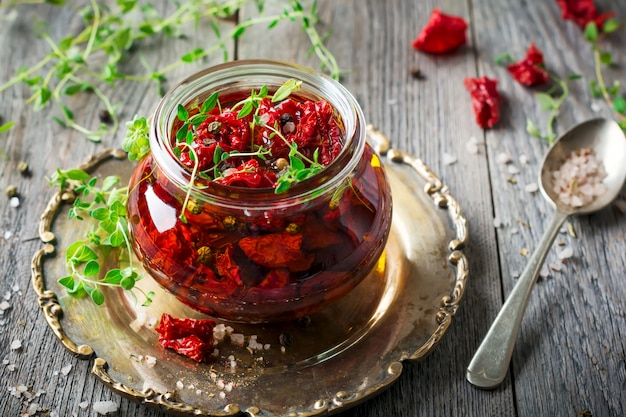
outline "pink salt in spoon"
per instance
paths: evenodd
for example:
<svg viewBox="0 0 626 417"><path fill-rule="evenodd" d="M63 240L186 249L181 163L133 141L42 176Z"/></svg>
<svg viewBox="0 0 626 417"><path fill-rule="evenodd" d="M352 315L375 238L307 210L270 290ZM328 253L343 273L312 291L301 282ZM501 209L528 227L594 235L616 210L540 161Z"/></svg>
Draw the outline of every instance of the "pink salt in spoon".
<svg viewBox="0 0 626 417"><path fill-rule="evenodd" d="M570 215L588 214L603 209L615 199L622 188L626 177L626 137L616 121L604 119L594 119L579 124L560 137L549 150L543 162L539 179L541 192L556 210L553 217L528 263L467 368L466 377L470 383L480 388L489 389L497 387L505 378L522 320L532 289L549 250L565 219ZM601 161L607 174L602 183L607 189L584 206L576 207L563 203L554 189L554 172L558 170L571 152L586 148L593 149L598 160Z"/></svg>

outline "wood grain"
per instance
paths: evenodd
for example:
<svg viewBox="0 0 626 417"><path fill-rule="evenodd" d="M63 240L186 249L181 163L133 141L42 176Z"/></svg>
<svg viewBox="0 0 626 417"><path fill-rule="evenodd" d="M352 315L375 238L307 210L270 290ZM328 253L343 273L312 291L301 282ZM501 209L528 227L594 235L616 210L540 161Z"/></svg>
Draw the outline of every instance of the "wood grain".
<svg viewBox="0 0 626 417"><path fill-rule="evenodd" d="M367 119L390 137L394 146L411 152L423 159L444 181L461 204L468 221L471 242L466 250L471 268L470 282L460 309L443 341L430 356L418 363L405 363L402 376L391 388L372 399L338 415L374 417L393 416L575 416L584 409L596 416L626 416L626 259L626 220L615 206L588 217L570 219L577 238L561 232L546 262L559 265L558 250L570 246L575 256L538 283L531 299L513 357L511 371L502 386L492 391L477 390L464 380L465 367L527 262L520 249L533 250L552 212L539 193L527 193L523 187L537 181L537 171L548 146L525 133L527 116L544 128L548 114L539 108L533 93L542 89L528 89L516 83L493 59L504 51L521 58L532 41L544 52L547 69L563 78L572 73L582 74L582 80L570 82L571 96L563 106L555 128L560 133L579 121L598 116L612 117L607 105L589 96L587 85L594 76L592 56L579 28L570 21L563 21L556 2L421 0L321 0L319 30L332 29L327 44L345 71L341 79L362 105ZM14 183L20 191L21 207L12 209L4 196L0 197L0 294L11 292L10 307L0 318L0 353L15 369L0 364L0 390L21 384L47 392L36 401L62 416L94 414L80 409L79 403L112 399L120 405L119 416L155 417L166 415L114 395L90 374L90 363L73 358L59 345L42 318L29 282L30 257L41 245L37 238L37 219L52 193L45 180L55 169L73 167L103 146L120 145L123 131L99 144L90 143L74 131L62 129L51 120L56 110L33 111L25 102L31 93L21 84L0 94L0 114L4 121L16 120L16 128L0 136L0 147L8 156L0 159L0 189ZM33 18L45 20L54 39L82 30L80 19L67 8L39 5L0 10L0 80L8 80L21 65L32 65L49 50L33 33ZM282 59L317 67L319 62L308 54L308 43L298 27L284 23L269 31L259 27L249 29L237 43L229 42L230 57ZM416 52L410 45L435 7L469 21L468 44L452 54L437 57ZM497 78L503 101L501 122L493 129L484 132L475 123L468 94L463 87L464 77L481 75ZM139 54L155 67L166 65L194 46L214 42L210 27L190 28L187 39L160 40L128 54L127 71L144 72ZM151 112L160 96L151 84L125 83L110 92L113 101L123 104L122 119ZM626 31L622 30L605 41L621 66L607 71L607 78L624 81ZM71 101L79 118L93 119L101 106L93 96L80 95ZM18 416L27 406L6 391L0 398L2 416ZM169 86L203 66L221 61L218 55L195 66L182 67L168 76ZM598 9L626 17L626 2L597 0ZM31 165L31 175L23 178L15 168L22 159ZM473 136L480 143L478 154L469 153L465 147ZM174 6L170 2L157 1L158 10L171 12ZM240 21L256 14L252 7L238 15ZM25 347L15 352L8 347L18 338ZM506 165L497 162L500 154L508 154L512 162ZM68 375L58 373L67 364L73 365ZM425 79L411 76L418 67ZM446 155L456 157L457 163L448 164ZM521 172L511 175L508 166L515 166Z"/></svg>

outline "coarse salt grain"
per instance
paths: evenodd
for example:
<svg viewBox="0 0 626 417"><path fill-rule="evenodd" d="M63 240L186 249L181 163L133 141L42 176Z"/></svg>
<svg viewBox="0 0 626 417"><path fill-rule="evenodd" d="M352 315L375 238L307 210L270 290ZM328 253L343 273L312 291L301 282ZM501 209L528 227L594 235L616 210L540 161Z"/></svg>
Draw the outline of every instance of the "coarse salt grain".
<svg viewBox="0 0 626 417"><path fill-rule="evenodd" d="M571 258L573 255L573 250L571 247L567 247L557 253L557 257L562 260L565 259Z"/></svg>
<svg viewBox="0 0 626 417"><path fill-rule="evenodd" d="M179 381L176 382L176 386L179 390L184 388L184 386L183 382L179 380Z"/></svg>
<svg viewBox="0 0 626 417"><path fill-rule="evenodd" d="M559 272L562 270L562 264L559 264L551 263L549 266L552 271Z"/></svg>
<svg viewBox="0 0 626 417"><path fill-rule="evenodd" d="M538 191L539 189L539 187L537 183L530 183L525 186L525 191L529 193L533 193Z"/></svg>
<svg viewBox="0 0 626 417"><path fill-rule="evenodd" d="M446 153L444 153L442 159L443 163L446 165L451 165L456 163L457 162L457 158L454 156L450 154Z"/></svg>
<svg viewBox="0 0 626 417"><path fill-rule="evenodd" d="M543 266L540 271L539 274L541 278L547 278L549 275L549 271L547 267L545 266Z"/></svg>
<svg viewBox="0 0 626 417"><path fill-rule="evenodd" d="M83 401L78 404L78 407L83 410L87 409L89 405L89 402L87 401Z"/></svg>
<svg viewBox="0 0 626 417"><path fill-rule="evenodd" d="M4 238L5 240L9 240L13 235L13 233L12 232L7 230L7 231L4 232Z"/></svg>
<svg viewBox="0 0 626 417"><path fill-rule="evenodd" d="M243 346L244 342L244 335L239 333L234 333L230 335L230 339L232 343L241 347Z"/></svg>
<svg viewBox="0 0 626 417"><path fill-rule="evenodd" d="M501 153L497 155L496 160L497 163L503 165L507 164L512 161L509 155L505 153Z"/></svg>
<svg viewBox="0 0 626 417"><path fill-rule="evenodd" d="M0 303L0 311L4 311L9 309L12 306L5 300L1 302Z"/></svg>
<svg viewBox="0 0 626 417"><path fill-rule="evenodd" d="M146 365L150 368L154 367L156 364L156 357L150 356L151 355L146 355L145 358Z"/></svg>
<svg viewBox="0 0 626 417"><path fill-rule="evenodd" d="M519 156L519 161L522 166L526 166L528 164L529 160L528 156L524 154L523 154Z"/></svg>
<svg viewBox="0 0 626 417"><path fill-rule="evenodd" d="M512 175L516 175L519 174L520 170L516 166L512 165L508 165L507 169L508 173Z"/></svg>
<svg viewBox="0 0 626 417"><path fill-rule="evenodd" d="M606 192L607 188L602 182L607 175L604 167L601 161L597 158L594 150L590 148L580 148L570 153L559 169L553 172L554 185L553 190L558 196L561 202L574 208L581 207L590 203L596 198Z"/></svg>
<svg viewBox="0 0 626 417"><path fill-rule="evenodd" d="M61 368L61 374L64 374L62 375L67 376L70 372L72 368L72 366L73 365L69 364Z"/></svg>
<svg viewBox="0 0 626 417"><path fill-rule="evenodd" d="M478 147L480 143L474 136L471 136L469 140L466 144L466 149L468 153L473 154L475 155L479 153L479 147Z"/></svg>
<svg viewBox="0 0 626 417"><path fill-rule="evenodd" d="M22 344L20 340L18 339L14 339L16 340L13 340L10 346L10 349L13 350L18 350L22 348Z"/></svg>
<svg viewBox="0 0 626 417"><path fill-rule="evenodd" d="M18 208L20 205L20 201L18 197L12 197L10 200L10 207L14 208Z"/></svg>
<svg viewBox="0 0 626 417"><path fill-rule="evenodd" d="M118 406L115 402L111 401L97 401L95 402L94 402L92 407L94 412L95 412L102 415L106 415L108 414L117 412L118 408Z"/></svg>
<svg viewBox="0 0 626 417"><path fill-rule="evenodd" d="M601 106L596 102L595 101L591 103L590 108L593 112L599 112L601 110Z"/></svg>

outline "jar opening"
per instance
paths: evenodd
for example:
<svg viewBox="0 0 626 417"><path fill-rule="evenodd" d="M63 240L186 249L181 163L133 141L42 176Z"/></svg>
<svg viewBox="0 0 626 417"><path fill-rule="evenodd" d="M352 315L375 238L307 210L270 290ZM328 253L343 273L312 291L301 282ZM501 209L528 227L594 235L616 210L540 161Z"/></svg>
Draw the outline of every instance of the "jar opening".
<svg viewBox="0 0 626 417"><path fill-rule="evenodd" d="M193 177L192 165L197 172L198 165L195 150L185 144L174 147L173 135L182 124L179 104L185 108L198 107L217 91L219 97L249 97L252 90L257 92L266 85L270 96L288 80L300 80L303 86L293 94L294 101L318 101L323 100L329 104L342 132L343 144L334 157L323 169L315 171L309 170L309 177L291 184L285 192L277 194L273 187L249 188L213 182L208 183L199 177L190 191L195 198L226 207L230 206L259 208L293 205L332 191L342 183L354 169L362 155L365 144L365 133L363 112L354 98L341 84L319 72L293 64L275 61L251 60L231 62L207 69L184 80L165 95L155 111L150 130L150 142L153 158L170 180L180 187L188 189ZM277 134L282 125L267 123L267 130ZM217 122L202 127L206 129L219 129L221 124ZM186 150L189 156L186 165L180 155ZM302 158L311 161L315 157L310 153ZM241 129L247 129L245 123L237 122ZM255 129L254 124L250 122L250 128ZM207 140L206 145L215 146Z"/></svg>

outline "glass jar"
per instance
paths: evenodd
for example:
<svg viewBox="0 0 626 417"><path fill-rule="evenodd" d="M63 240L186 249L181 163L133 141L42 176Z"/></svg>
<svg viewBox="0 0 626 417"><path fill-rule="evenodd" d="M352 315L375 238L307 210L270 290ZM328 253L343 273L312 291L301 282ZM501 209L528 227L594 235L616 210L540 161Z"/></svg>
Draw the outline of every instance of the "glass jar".
<svg viewBox="0 0 626 417"><path fill-rule="evenodd" d="M389 186L379 159L366 141L364 115L355 99L341 84L319 72L288 63L260 60L228 62L202 71L185 80L166 94L156 108L150 127L150 154L139 163L130 180L127 206L130 232L134 249L145 269L158 283L184 303L203 313L228 320L250 322L289 320L313 313L328 303L338 300L359 284L374 267L383 253L391 223L391 199ZM191 172L176 156L172 146L179 104L201 103L216 91L221 95L249 95L251 90L267 86L271 95L288 79L302 80L302 88L294 94L298 100L327 100L344 129L344 145L334 161L313 177L294 184L286 192L278 194L271 188L246 188L191 181Z"/></svg>

